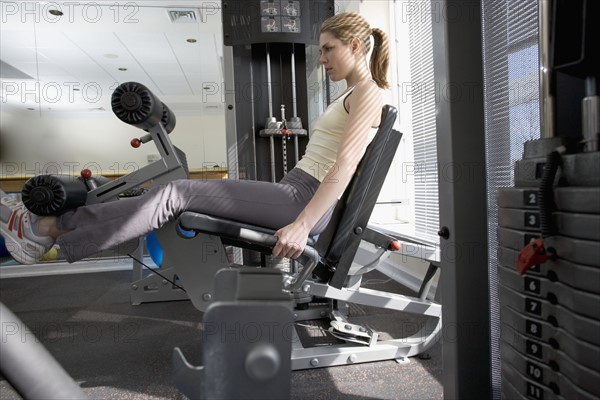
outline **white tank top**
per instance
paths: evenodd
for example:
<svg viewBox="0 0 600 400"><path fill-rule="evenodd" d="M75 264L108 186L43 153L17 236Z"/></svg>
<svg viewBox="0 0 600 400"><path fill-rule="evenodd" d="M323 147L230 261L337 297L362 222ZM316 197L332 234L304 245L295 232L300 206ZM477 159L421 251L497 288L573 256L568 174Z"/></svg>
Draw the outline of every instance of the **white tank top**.
<svg viewBox="0 0 600 400"><path fill-rule="evenodd" d="M322 115L315 122L305 154L295 166L304 171L318 180L322 182L329 171L336 161L339 148L349 115L344 106L344 99L353 91L351 89L330 104ZM376 133L378 128L371 128L367 144L371 142Z"/></svg>

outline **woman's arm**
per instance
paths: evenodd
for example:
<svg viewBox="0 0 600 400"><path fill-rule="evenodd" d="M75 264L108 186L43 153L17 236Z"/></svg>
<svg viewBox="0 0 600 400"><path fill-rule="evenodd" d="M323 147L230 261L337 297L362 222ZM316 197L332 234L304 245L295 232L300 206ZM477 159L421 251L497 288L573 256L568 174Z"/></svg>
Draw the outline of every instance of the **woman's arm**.
<svg viewBox="0 0 600 400"><path fill-rule="evenodd" d="M343 193L353 176L366 148L370 129L374 124L378 124L383 104L381 89L373 82L369 81L358 84L348 98L349 117L337 156L335 164L331 168L311 200L293 223L279 230L275 234L279 239L273 250L273 255L281 257L296 258L300 256L307 242L310 231L320 219Z"/></svg>

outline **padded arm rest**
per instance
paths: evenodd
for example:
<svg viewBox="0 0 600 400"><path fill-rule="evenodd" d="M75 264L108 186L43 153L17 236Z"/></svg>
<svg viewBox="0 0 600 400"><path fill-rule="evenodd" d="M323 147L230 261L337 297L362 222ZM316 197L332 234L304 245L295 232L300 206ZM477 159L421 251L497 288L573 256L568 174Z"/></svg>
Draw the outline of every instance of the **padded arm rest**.
<svg viewBox="0 0 600 400"><path fill-rule="evenodd" d="M255 244L262 245L272 248L277 243L277 239L274 235L276 230L260 226L252 225L199 213L187 211L182 213L179 218L179 226L185 230L191 230L234 240L240 240ZM307 245L312 247L316 243L313 239L309 238Z"/></svg>
<svg viewBox="0 0 600 400"><path fill-rule="evenodd" d="M242 242L252 245L256 245L264 249L272 249L276 244L278 239L273 235L276 231L272 229L247 224L225 219L188 211L181 214L179 218L179 226L185 230L190 230L220 237L225 239L229 239L237 243ZM301 257L308 259L299 275L295 276L286 283L287 289L294 291L299 289L305 280L311 275L319 260L319 254L314 248L314 240L309 238Z"/></svg>
<svg viewBox="0 0 600 400"><path fill-rule="evenodd" d="M230 239L240 240L247 240L253 242L258 241L260 244L272 247L276 244L277 238L272 235L276 232L271 229L241 223L234 221L193 212L183 212L179 218L179 226L185 230L199 232Z"/></svg>

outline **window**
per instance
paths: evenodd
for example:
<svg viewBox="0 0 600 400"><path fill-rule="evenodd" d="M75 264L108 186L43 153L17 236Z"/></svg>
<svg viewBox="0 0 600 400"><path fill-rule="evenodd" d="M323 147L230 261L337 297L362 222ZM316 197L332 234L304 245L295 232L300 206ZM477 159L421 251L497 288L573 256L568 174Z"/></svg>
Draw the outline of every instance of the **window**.
<svg viewBox="0 0 600 400"><path fill-rule="evenodd" d="M401 148L393 171L395 195L402 203L396 207L396 224L390 229L438 244L437 232L439 228L437 166L436 124L435 113L436 87L434 83L431 3L418 0L395 1L389 5L391 13L390 43L392 56L391 70L394 98L391 102L399 108L399 128L403 135Z"/></svg>

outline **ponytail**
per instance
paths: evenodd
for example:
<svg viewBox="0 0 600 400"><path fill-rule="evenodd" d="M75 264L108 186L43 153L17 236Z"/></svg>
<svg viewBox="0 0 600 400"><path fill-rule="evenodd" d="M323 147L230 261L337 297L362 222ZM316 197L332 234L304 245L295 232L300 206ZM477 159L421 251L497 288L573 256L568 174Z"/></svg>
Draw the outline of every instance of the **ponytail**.
<svg viewBox="0 0 600 400"><path fill-rule="evenodd" d="M373 78L379 87L385 89L389 88L390 86L387 80L387 74L389 66L389 44L387 36L380 28L372 28L372 35L374 39L374 45L370 63L370 67Z"/></svg>

